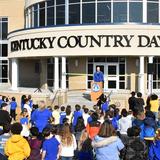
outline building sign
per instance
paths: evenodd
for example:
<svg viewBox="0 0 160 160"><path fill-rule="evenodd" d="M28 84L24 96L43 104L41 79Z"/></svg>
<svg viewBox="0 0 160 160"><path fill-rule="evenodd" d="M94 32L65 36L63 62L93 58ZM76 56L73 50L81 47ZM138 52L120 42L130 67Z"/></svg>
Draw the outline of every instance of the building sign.
<svg viewBox="0 0 160 160"><path fill-rule="evenodd" d="M135 44L137 48L155 48L159 47L160 49L160 35L153 36L141 35L94 35L78 35L76 36L73 35L69 36L63 36L43 37L23 39L12 41L11 42L11 52L22 51L28 50L47 49L51 49L58 48L62 49L67 48L77 48L75 47L84 48L92 48L96 47L103 48L112 48L110 47L117 48L119 47L124 48L131 48L133 44L132 41L134 41L134 46ZM135 42L135 38L136 40L136 45Z"/></svg>

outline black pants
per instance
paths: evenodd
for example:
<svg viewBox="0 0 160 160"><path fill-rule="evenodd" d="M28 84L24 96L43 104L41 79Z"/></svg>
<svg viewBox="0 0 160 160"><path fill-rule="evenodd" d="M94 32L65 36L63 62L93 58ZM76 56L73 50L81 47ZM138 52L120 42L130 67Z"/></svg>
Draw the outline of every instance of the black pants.
<svg viewBox="0 0 160 160"><path fill-rule="evenodd" d="M11 108L10 113L11 117L15 120L16 120L16 110L12 110Z"/></svg>

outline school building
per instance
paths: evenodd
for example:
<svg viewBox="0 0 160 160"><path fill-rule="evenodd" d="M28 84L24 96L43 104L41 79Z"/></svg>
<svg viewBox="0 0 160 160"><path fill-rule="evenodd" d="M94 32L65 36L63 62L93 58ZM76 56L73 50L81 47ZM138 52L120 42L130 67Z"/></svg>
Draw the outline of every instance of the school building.
<svg viewBox="0 0 160 160"><path fill-rule="evenodd" d="M19 87L42 88L50 88L54 90L86 90L90 91L93 78L93 74L96 70L96 66L100 66L101 70L104 74L104 90L108 91L112 90L116 92L139 91L146 95L152 92L158 92L160 87L160 22L160 0L24 0L16 0L12 1L8 0L2 0L0 3L0 64L0 81L1 85L10 85L13 90L18 90Z"/></svg>

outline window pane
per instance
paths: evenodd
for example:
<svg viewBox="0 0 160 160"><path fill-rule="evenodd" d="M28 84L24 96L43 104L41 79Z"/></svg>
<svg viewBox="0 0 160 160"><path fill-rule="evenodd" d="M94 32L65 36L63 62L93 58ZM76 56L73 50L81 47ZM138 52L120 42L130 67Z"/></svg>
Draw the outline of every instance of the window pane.
<svg viewBox="0 0 160 160"><path fill-rule="evenodd" d="M54 0L51 0L47 1L47 6L53 6L54 4Z"/></svg>
<svg viewBox="0 0 160 160"><path fill-rule="evenodd" d="M34 27L37 27L38 25L38 11L34 11Z"/></svg>
<svg viewBox="0 0 160 160"><path fill-rule="evenodd" d="M40 27L41 26L45 26L45 9L40 9L39 22Z"/></svg>
<svg viewBox="0 0 160 160"><path fill-rule="evenodd" d="M69 3L75 3L80 2L80 0L69 0Z"/></svg>
<svg viewBox="0 0 160 160"><path fill-rule="evenodd" d="M108 81L108 88L113 89L115 89L117 85L116 82L117 81Z"/></svg>
<svg viewBox="0 0 160 160"><path fill-rule="evenodd" d="M82 9L82 17L83 23L95 23L95 3L89 3L87 4L83 4Z"/></svg>
<svg viewBox="0 0 160 160"><path fill-rule="evenodd" d="M6 22L2 22L2 37L3 41L5 39L7 39L8 31L8 23Z"/></svg>
<svg viewBox="0 0 160 160"><path fill-rule="evenodd" d="M98 23L112 22L111 21L111 3L98 3L97 10L97 19Z"/></svg>
<svg viewBox="0 0 160 160"><path fill-rule="evenodd" d="M128 9L130 10L129 15L130 15L129 20L131 22L142 22L142 16L143 18L142 14L143 16L142 7L142 3L137 3L131 2L129 5L130 8Z"/></svg>
<svg viewBox="0 0 160 160"><path fill-rule="evenodd" d="M120 64L119 67L119 73L120 75L124 75L125 73L125 64Z"/></svg>
<svg viewBox="0 0 160 160"><path fill-rule="evenodd" d="M2 65L2 78L7 78L8 76L8 66L6 65Z"/></svg>
<svg viewBox="0 0 160 160"><path fill-rule="evenodd" d="M56 9L56 24L65 24L65 6L57 6Z"/></svg>
<svg viewBox="0 0 160 160"><path fill-rule="evenodd" d="M47 8L47 25L53 25L54 23L54 7L49 7L51 8Z"/></svg>
<svg viewBox="0 0 160 160"><path fill-rule="evenodd" d="M70 5L69 8L69 24L79 24L80 22L80 4L76 4L74 5Z"/></svg>
<svg viewBox="0 0 160 160"><path fill-rule="evenodd" d="M47 78L50 79L54 79L54 64L48 64L48 65L47 69L48 67L47 72Z"/></svg>
<svg viewBox="0 0 160 160"><path fill-rule="evenodd" d="M45 7L45 3L43 2L39 4L39 8L44 8Z"/></svg>
<svg viewBox="0 0 160 160"><path fill-rule="evenodd" d="M158 3L148 3L147 6L147 22L150 23L158 23L158 13L159 11L158 7Z"/></svg>
<svg viewBox="0 0 160 160"><path fill-rule="evenodd" d="M119 85L120 89L125 89L125 82L120 82Z"/></svg>
<svg viewBox="0 0 160 160"><path fill-rule="evenodd" d="M8 55L8 45L6 44L2 44L2 57L7 57Z"/></svg>
<svg viewBox="0 0 160 160"><path fill-rule="evenodd" d="M117 66L108 66L108 75L117 75Z"/></svg>
<svg viewBox="0 0 160 160"><path fill-rule="evenodd" d="M65 4L65 0L56 0L56 5L63 4Z"/></svg>
<svg viewBox="0 0 160 160"><path fill-rule="evenodd" d="M88 64L88 74L93 74L93 64Z"/></svg>
<svg viewBox="0 0 160 160"><path fill-rule="evenodd" d="M127 22L127 3L123 2L114 2L113 7L113 21L116 22Z"/></svg>

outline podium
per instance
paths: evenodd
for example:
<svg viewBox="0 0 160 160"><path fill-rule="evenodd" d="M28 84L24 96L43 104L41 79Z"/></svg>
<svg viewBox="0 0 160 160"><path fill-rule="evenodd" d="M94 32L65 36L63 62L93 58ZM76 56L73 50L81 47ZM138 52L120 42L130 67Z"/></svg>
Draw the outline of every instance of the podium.
<svg viewBox="0 0 160 160"><path fill-rule="evenodd" d="M97 102L97 98L100 97L103 92L103 82L96 82L92 81L91 84L91 99L93 102Z"/></svg>

